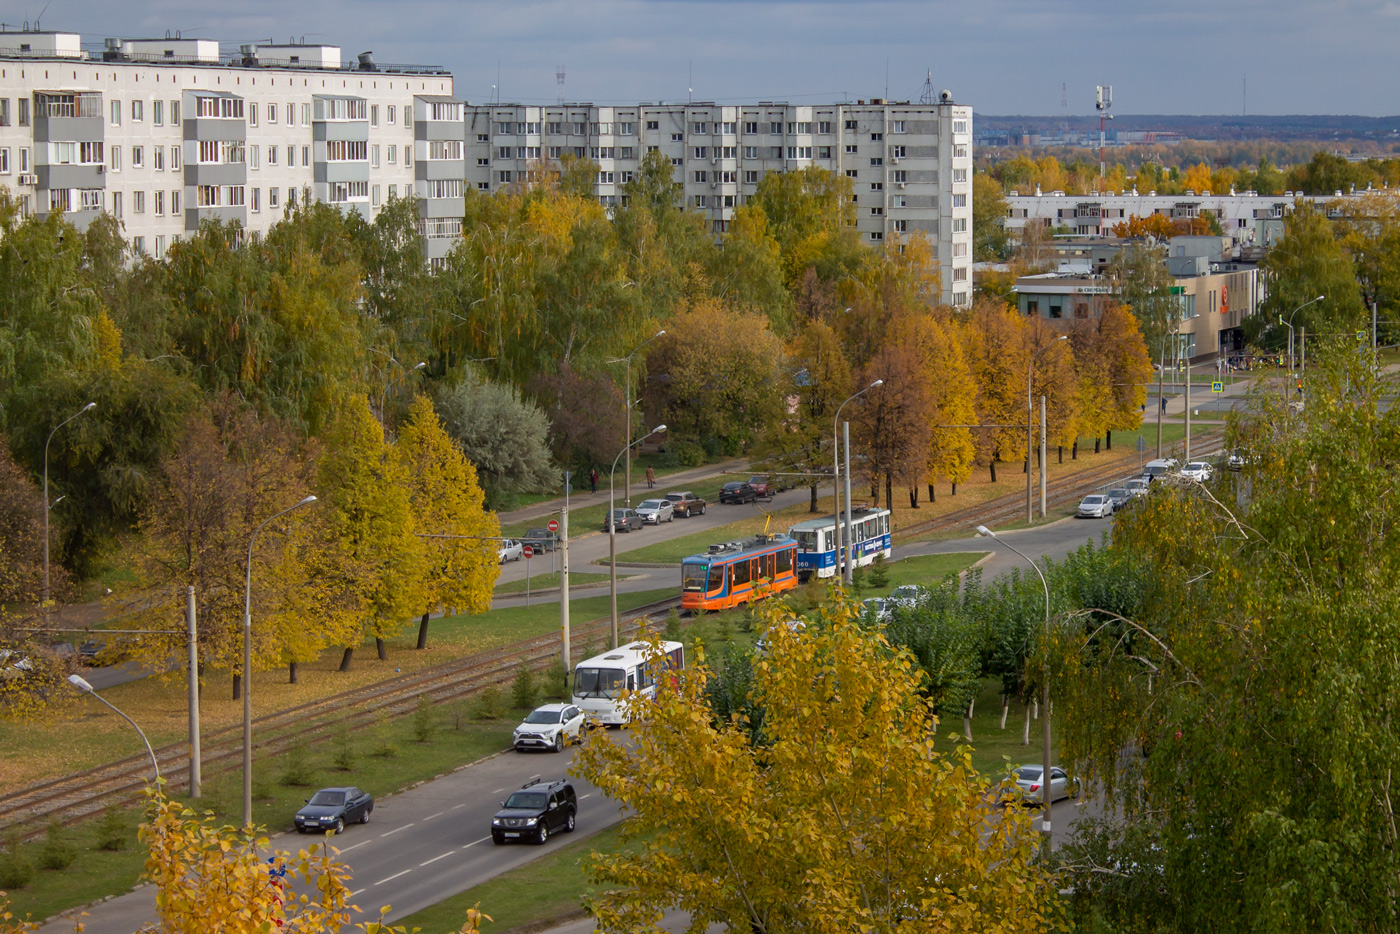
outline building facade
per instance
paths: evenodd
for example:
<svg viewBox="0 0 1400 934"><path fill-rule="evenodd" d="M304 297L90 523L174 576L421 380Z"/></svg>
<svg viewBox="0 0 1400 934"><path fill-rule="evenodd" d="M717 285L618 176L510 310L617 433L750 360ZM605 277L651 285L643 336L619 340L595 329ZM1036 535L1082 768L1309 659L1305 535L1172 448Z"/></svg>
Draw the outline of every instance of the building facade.
<svg viewBox="0 0 1400 934"><path fill-rule="evenodd" d="M308 197L373 217L390 199L417 193L430 257L444 256L450 245L433 234L435 219L462 215L462 104L453 99L453 76L438 67L376 64L368 53L345 63L337 46L297 44L244 46L224 53L215 41L186 39L108 39L100 49L86 49L78 33L0 32L0 179L26 212L43 216L59 209L80 228L104 211L118 218L135 249L160 257L170 244L193 233L206 218L239 223L251 232L266 232L287 208ZM434 146L438 138L456 138L457 146Z"/></svg>
<svg viewBox="0 0 1400 934"><path fill-rule="evenodd" d="M716 235L725 231L735 209L752 196L763 175L815 165L851 179L857 227L864 242L874 245L921 231L934 247L942 279L940 301L965 307L971 304L972 107L954 103L946 90L937 103L890 102L883 99L811 106L774 102L740 105L705 103L643 103L629 106L496 104L466 107L466 179L469 186L487 194L521 180L538 164L570 155L595 161L599 167L595 190L604 205L617 205L642 158L651 150L662 152L671 162L687 208L706 214Z"/></svg>

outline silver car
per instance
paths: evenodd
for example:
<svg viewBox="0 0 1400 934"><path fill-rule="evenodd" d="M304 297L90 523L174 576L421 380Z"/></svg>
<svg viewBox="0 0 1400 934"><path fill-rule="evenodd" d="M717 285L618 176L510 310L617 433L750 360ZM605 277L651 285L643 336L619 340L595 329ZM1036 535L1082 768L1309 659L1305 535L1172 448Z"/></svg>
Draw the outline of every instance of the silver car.
<svg viewBox="0 0 1400 934"><path fill-rule="evenodd" d="M1208 462L1202 461L1190 462L1181 470L1182 476L1186 478L1197 482L1204 483L1210 480L1213 472L1212 467Z"/></svg>
<svg viewBox="0 0 1400 934"><path fill-rule="evenodd" d="M1087 518L1106 518L1112 516L1114 510L1112 500L1106 494L1091 494L1083 498L1078 507L1077 516Z"/></svg>
<svg viewBox="0 0 1400 934"><path fill-rule="evenodd" d="M1130 498L1135 498L1146 496L1150 490L1150 481L1140 478L1134 478L1126 481L1124 486L1128 493Z"/></svg>
<svg viewBox="0 0 1400 934"><path fill-rule="evenodd" d="M1003 803L1012 803L1018 797L1027 806L1040 806L1043 800L1041 782L1044 770L1042 765L1025 765L1018 767L1015 776L1015 783L1021 794L1017 795L1008 788L1003 797ZM1051 802L1067 798L1077 799L1082 791L1079 779L1070 779L1060 767L1051 766Z"/></svg>
<svg viewBox="0 0 1400 934"><path fill-rule="evenodd" d="M531 712L513 732L513 746L518 751L529 749L546 749L560 753L567 744L582 742L586 721L585 713L574 704L554 703L542 706Z"/></svg>
<svg viewBox="0 0 1400 934"><path fill-rule="evenodd" d="M517 561L521 559L523 555L523 545L520 541L511 539L506 539L501 542L498 553L499 563L503 564L507 561L513 560Z"/></svg>
<svg viewBox="0 0 1400 934"><path fill-rule="evenodd" d="M1125 507L1131 498L1129 491L1126 487L1108 489L1107 495L1115 511L1119 510Z"/></svg>
<svg viewBox="0 0 1400 934"><path fill-rule="evenodd" d="M658 525L662 522L671 522L674 518L674 507L670 500L664 499L649 499L642 502L636 507L636 511L643 519L644 523Z"/></svg>

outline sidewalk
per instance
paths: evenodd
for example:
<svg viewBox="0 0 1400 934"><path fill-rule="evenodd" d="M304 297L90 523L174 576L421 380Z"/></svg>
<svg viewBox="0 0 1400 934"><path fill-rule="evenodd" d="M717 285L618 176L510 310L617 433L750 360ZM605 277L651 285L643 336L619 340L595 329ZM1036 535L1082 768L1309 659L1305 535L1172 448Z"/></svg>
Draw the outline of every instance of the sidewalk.
<svg viewBox="0 0 1400 934"><path fill-rule="evenodd" d="M744 474L743 480L748 478L749 464L747 458L737 458L721 462L683 470L657 478L655 493L661 495L670 490L683 490L693 483L729 473ZM503 526L545 518L558 513L563 504L563 495L512 511L498 513L499 523ZM571 508L607 503L606 477L601 477L597 494L588 492L587 476L575 474L574 489L569 498ZM632 493L644 496L648 492L643 470L633 468ZM620 469L614 491L615 500L620 503L626 495Z"/></svg>

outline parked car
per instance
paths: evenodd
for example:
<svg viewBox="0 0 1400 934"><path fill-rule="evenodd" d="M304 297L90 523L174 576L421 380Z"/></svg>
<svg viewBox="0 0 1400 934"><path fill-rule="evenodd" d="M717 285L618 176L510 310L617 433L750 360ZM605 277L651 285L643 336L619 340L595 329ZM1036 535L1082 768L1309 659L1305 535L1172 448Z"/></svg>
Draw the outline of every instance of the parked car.
<svg viewBox="0 0 1400 934"><path fill-rule="evenodd" d="M527 534L520 540L522 544L531 546L535 552L554 551L558 546L558 538L556 533L551 532L546 528L533 528L528 530Z"/></svg>
<svg viewBox="0 0 1400 934"><path fill-rule="evenodd" d="M921 585L906 584L895 587L885 601L885 610L890 611L899 607L911 607L916 605L924 599L929 593L929 589Z"/></svg>
<svg viewBox="0 0 1400 934"><path fill-rule="evenodd" d="M805 622L799 618L794 618L785 621L780 624L793 633L802 633L805 629ZM769 641L769 629L764 632L755 643L754 648L755 653L759 655L763 655L767 653Z"/></svg>
<svg viewBox="0 0 1400 934"><path fill-rule="evenodd" d="M778 491L777 486L765 475L754 475L749 478L748 483L755 491L756 495L763 498L772 498Z"/></svg>
<svg viewBox="0 0 1400 934"><path fill-rule="evenodd" d="M1126 487L1108 489L1107 495L1110 500L1114 511L1121 509L1126 506L1131 497Z"/></svg>
<svg viewBox="0 0 1400 934"><path fill-rule="evenodd" d="M349 822L368 823L374 806L372 796L356 787L324 788L315 793L295 815L294 822L298 832L321 832L332 830L339 835Z"/></svg>
<svg viewBox="0 0 1400 934"><path fill-rule="evenodd" d="M1028 806L1036 807L1042 804L1041 781L1044 770L1042 765L1024 765L1017 768L1015 782L1019 792L1008 787L1003 790L1002 804L1010 804L1019 801ZM1061 767L1051 766L1051 802L1067 798L1077 799L1081 792L1081 785L1078 779L1070 779Z"/></svg>
<svg viewBox="0 0 1400 934"><path fill-rule="evenodd" d="M640 503L636 510L646 523L659 525L662 521L669 522L673 521L675 514L674 506L669 499L648 499Z"/></svg>
<svg viewBox="0 0 1400 934"><path fill-rule="evenodd" d="M548 781L538 778L514 792L502 803L502 807L491 819L491 833L494 844L501 845L511 840L533 839L537 844L544 844L553 831L572 832L576 827L577 797L573 786L566 780Z"/></svg>
<svg viewBox="0 0 1400 934"><path fill-rule="evenodd" d="M630 508L615 508L612 513L611 522L616 524L617 529L624 532L629 532L635 529L639 530L643 528L644 521L637 511ZM602 530L607 533L611 530L609 517L605 516Z"/></svg>
<svg viewBox="0 0 1400 934"><path fill-rule="evenodd" d="M519 561L523 556L523 545L520 540L507 539L502 541L498 551L499 559L499 563L503 564L509 560Z"/></svg>
<svg viewBox="0 0 1400 934"><path fill-rule="evenodd" d="M1103 494L1091 494L1083 498L1078 507L1077 516L1087 518L1107 518L1113 514L1113 505L1109 497Z"/></svg>
<svg viewBox="0 0 1400 934"><path fill-rule="evenodd" d="M1175 458L1164 458L1151 460L1144 466L1141 477L1150 482L1158 477L1176 470L1179 465Z"/></svg>
<svg viewBox="0 0 1400 934"><path fill-rule="evenodd" d="M1150 482L1140 477L1131 479L1125 481L1125 487L1131 499L1135 499L1148 494L1150 487Z"/></svg>
<svg viewBox="0 0 1400 934"><path fill-rule="evenodd" d="M683 517L689 517L697 514L701 515L705 514L707 506L706 500L688 491L667 493L665 498L671 502L673 506L674 514Z"/></svg>
<svg viewBox="0 0 1400 934"><path fill-rule="evenodd" d="M720 491L719 498L720 503L732 503L736 504L753 503L757 501L759 493L747 482L735 481L724 484Z"/></svg>
<svg viewBox="0 0 1400 934"><path fill-rule="evenodd" d="M564 703L554 703L541 706L530 713L513 732L513 746L518 752L527 749L548 749L560 753L567 744L581 742L585 724L585 714L579 707Z"/></svg>
<svg viewBox="0 0 1400 934"><path fill-rule="evenodd" d="M1213 472L1212 467L1208 462L1202 461L1196 461L1194 462L1189 462L1181 471L1182 476L1191 480L1202 483L1209 481Z"/></svg>
<svg viewBox="0 0 1400 934"><path fill-rule="evenodd" d="M1240 451L1233 451L1228 454L1226 467L1231 470L1238 471L1242 470L1245 465L1245 457Z"/></svg>
<svg viewBox="0 0 1400 934"><path fill-rule="evenodd" d="M862 600L862 614L869 617L879 623L887 622L891 614L891 601L886 598L873 597Z"/></svg>
<svg viewBox="0 0 1400 934"><path fill-rule="evenodd" d="M97 657L106 644L96 641L90 640L82 643L78 648L80 662L85 665L93 665L97 664Z"/></svg>

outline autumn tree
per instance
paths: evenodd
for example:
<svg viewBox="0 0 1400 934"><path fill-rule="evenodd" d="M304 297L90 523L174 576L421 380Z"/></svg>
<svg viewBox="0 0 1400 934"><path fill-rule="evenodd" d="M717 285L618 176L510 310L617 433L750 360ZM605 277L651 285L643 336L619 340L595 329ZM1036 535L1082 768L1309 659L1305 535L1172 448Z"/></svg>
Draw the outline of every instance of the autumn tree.
<svg viewBox="0 0 1400 934"><path fill-rule="evenodd" d="M930 503L935 499L935 479L947 480L954 486L969 480L976 455L975 429L969 427L977 424L976 400L977 388L958 333L958 327L951 315L926 315L919 321L917 340L926 369L932 397L930 441L924 479L927 484Z"/></svg>
<svg viewBox="0 0 1400 934"><path fill-rule="evenodd" d="M973 176L973 247L975 260L984 261L995 261L1007 259L1010 251L1010 241L1004 225L1009 210L1001 186L990 174L979 172Z"/></svg>
<svg viewBox="0 0 1400 934"><path fill-rule="evenodd" d="M592 857L592 874L602 888L592 906L599 925L611 930L654 932L664 911L687 911L695 931L713 924L744 931L1042 931L1056 916L1054 887L1036 853L1037 840L1020 808L988 814L984 780L972 767L969 748L937 739L938 720L920 690L923 675L907 652L893 651L882 635L861 630L855 606L842 603L796 632L771 620L768 654L753 665L752 699L764 711L761 735L756 737L742 710L718 722L710 713L705 692L715 674L704 660L679 674L676 691L662 691L634 723L626 745L602 736L582 748L574 769L626 809L623 836L640 839L636 849Z"/></svg>
<svg viewBox="0 0 1400 934"><path fill-rule="evenodd" d="M1336 223L1340 241L1351 259L1361 286L1364 301L1377 305L1378 328L1384 329L1380 343L1390 343L1389 335L1394 334L1394 326L1388 323L1397 316L1393 313L1400 304L1400 201L1394 190L1370 191L1348 199Z"/></svg>
<svg viewBox="0 0 1400 934"><path fill-rule="evenodd" d="M855 214L851 201L852 183L848 178L816 166L808 166L794 171L765 173L747 204L750 214L764 216L768 230L780 247L785 279L790 289L795 289L808 268L815 268L822 279L835 280L859 264L861 250L854 224Z"/></svg>
<svg viewBox="0 0 1400 934"><path fill-rule="evenodd" d="M549 419L539 406L527 399L513 386L469 377L439 395L438 408L447 431L460 445L467 459L474 465L490 506L495 507L511 501L518 494L556 489L559 475L554 466L548 445Z"/></svg>
<svg viewBox="0 0 1400 934"><path fill-rule="evenodd" d="M466 614L478 614L490 608L491 593L499 573L497 541L501 529L495 513L486 511L475 469L445 431L430 400L420 395L415 398L392 452L406 478L415 527L426 537L423 543L425 569L422 596L424 601L416 648L426 649L430 614L436 607L449 607Z"/></svg>
<svg viewBox="0 0 1400 934"><path fill-rule="evenodd" d="M1323 332L1353 333L1367 317L1351 258L1338 240L1330 220L1309 202L1299 200L1284 220L1284 235L1260 263L1261 277L1266 296L1260 306L1260 314L1247 318L1244 323L1246 339L1257 344L1262 337L1278 347L1286 340L1287 329L1279 324L1280 317L1297 331L1304 327L1313 336ZM1313 302L1319 295L1323 301Z"/></svg>
<svg viewBox="0 0 1400 934"><path fill-rule="evenodd" d="M1125 220L1113 224L1110 229L1113 236L1123 238L1136 238L1151 237L1159 241L1169 240L1174 234L1172 219L1166 215L1155 212L1144 216L1133 214Z"/></svg>
<svg viewBox="0 0 1400 934"><path fill-rule="evenodd" d="M867 455L862 468L852 464L852 470L860 469L868 478L873 492L883 476L886 506L892 505L893 484L898 481L910 487L911 506L917 506L917 484L926 476L934 425L934 389L931 375L920 352L915 320L906 320L889 336L888 340L858 372L856 386L869 386L877 380L883 380L883 385L871 390L851 407L850 419L855 437L851 443Z"/></svg>
<svg viewBox="0 0 1400 934"><path fill-rule="evenodd" d="M976 407L978 424L985 427L978 432L978 461L991 465L993 478L997 461L1016 460L1026 454L1026 436L1022 425L1026 418L1026 376L1029 359L1025 337L1025 324L1022 318L1003 304L984 302L975 305L965 326L960 331L964 346L964 355L973 374L978 391Z"/></svg>

